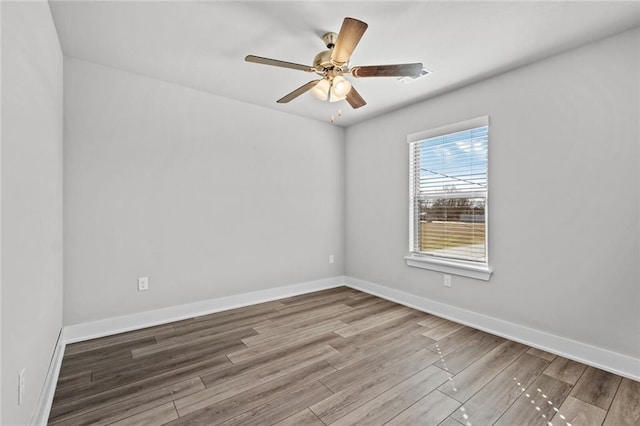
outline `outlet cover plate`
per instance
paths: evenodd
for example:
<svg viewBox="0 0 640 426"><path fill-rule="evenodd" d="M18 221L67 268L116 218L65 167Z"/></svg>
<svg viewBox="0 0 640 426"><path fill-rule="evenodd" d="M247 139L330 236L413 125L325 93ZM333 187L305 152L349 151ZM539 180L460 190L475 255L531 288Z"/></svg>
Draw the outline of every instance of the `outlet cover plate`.
<svg viewBox="0 0 640 426"><path fill-rule="evenodd" d="M148 290L149 286L149 281L148 277L142 277L138 278L138 291L144 291Z"/></svg>
<svg viewBox="0 0 640 426"><path fill-rule="evenodd" d="M444 275L444 286L447 287L451 287L452 284L451 275Z"/></svg>

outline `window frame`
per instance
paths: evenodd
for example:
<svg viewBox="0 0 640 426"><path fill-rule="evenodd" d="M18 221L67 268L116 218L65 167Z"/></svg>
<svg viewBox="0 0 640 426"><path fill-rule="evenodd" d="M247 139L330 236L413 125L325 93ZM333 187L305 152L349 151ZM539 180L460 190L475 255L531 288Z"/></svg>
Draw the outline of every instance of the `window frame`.
<svg viewBox="0 0 640 426"><path fill-rule="evenodd" d="M431 254L414 252L414 243L418 226L415 222L415 201L416 180L413 149L416 144L424 140L485 126L490 127L489 116L482 116L407 135L407 143L409 154L409 254L404 257L408 266L431 270L455 275L459 275L482 280L488 281L493 271L489 265L489 185L489 135L487 142L487 169L486 173L487 187L485 201L485 249L486 257L484 262L462 260Z"/></svg>

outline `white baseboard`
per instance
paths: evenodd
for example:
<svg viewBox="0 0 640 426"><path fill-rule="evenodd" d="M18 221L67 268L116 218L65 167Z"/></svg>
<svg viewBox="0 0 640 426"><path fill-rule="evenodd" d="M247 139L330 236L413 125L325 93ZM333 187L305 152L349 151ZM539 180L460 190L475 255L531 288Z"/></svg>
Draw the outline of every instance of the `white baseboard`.
<svg viewBox="0 0 640 426"><path fill-rule="evenodd" d="M438 316L518 342L586 364L622 376L638 381L640 377L640 359L593 346L514 323L428 299L381 285L350 277L345 277L347 286L425 312Z"/></svg>
<svg viewBox="0 0 640 426"><path fill-rule="evenodd" d="M31 423L32 425L43 426L47 425L61 366L65 347L65 344L62 339L62 331L61 329L54 351L45 380L39 398Z"/></svg>
<svg viewBox="0 0 640 426"><path fill-rule="evenodd" d="M252 292L169 307L78 324L63 327L62 341L67 344L168 323L194 317L271 301L288 297L338 287L344 285L345 279L344 275Z"/></svg>

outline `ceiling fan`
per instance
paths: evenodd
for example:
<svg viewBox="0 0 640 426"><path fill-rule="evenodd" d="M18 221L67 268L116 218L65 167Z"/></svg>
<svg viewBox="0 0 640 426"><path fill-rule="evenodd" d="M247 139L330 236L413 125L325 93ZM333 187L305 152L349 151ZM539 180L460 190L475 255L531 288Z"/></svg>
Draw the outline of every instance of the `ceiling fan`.
<svg viewBox="0 0 640 426"><path fill-rule="evenodd" d="M279 99L277 103L287 103L310 90L318 98L325 101L334 102L346 99L353 109L363 107L366 102L351 84L343 75L348 74L356 78L367 77L419 77L423 71L423 63L361 66L350 67L351 56L368 26L365 22L352 18L346 17L338 34L330 31L322 36L323 40L328 49L317 54L314 59L313 66L309 66L267 58L251 55L245 56L245 61L262 64L316 73L323 78L311 81Z"/></svg>

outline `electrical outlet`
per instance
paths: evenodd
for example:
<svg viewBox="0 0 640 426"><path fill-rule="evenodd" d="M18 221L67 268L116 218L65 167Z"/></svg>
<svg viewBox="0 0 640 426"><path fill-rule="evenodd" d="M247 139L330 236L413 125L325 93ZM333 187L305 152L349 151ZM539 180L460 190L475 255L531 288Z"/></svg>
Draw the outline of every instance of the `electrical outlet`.
<svg viewBox="0 0 640 426"><path fill-rule="evenodd" d="M451 277L450 275L444 275L444 286L447 287L451 287L452 284Z"/></svg>
<svg viewBox="0 0 640 426"><path fill-rule="evenodd" d="M329 256L329 262L330 264L334 264L335 263L335 259L333 254Z"/></svg>
<svg viewBox="0 0 640 426"><path fill-rule="evenodd" d="M24 397L25 387L26 389L25 374L26 370L24 367L20 372L18 378L18 405L21 405Z"/></svg>
<svg viewBox="0 0 640 426"><path fill-rule="evenodd" d="M148 277L142 277L138 278L138 291L144 291L148 290L149 286L149 281Z"/></svg>

